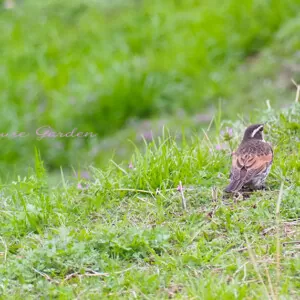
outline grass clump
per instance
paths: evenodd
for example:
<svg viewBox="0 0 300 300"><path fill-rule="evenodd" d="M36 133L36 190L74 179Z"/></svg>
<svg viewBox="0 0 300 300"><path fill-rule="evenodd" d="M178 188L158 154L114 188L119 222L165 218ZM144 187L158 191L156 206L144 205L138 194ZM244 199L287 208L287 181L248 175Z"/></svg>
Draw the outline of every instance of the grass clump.
<svg viewBox="0 0 300 300"><path fill-rule="evenodd" d="M48 297L91 299L96 297L130 299L134 298L157 299L179 298L220 299L266 298L277 299L281 297L296 298L299 287L299 258L298 251L300 210L297 204L300 195L299 176L299 103L282 112L264 111L253 122L269 120L266 139L272 143L275 150L275 159L268 181L270 190L254 192L248 199L222 199L222 189L228 182L231 147L235 148L245 127L240 121L231 124L230 142L223 132L230 123L221 121L215 132L208 130L203 135L192 140L182 138L179 143L166 129L161 139L145 144L144 154L136 150L130 166L113 163L104 170L90 169L91 180L63 178L61 184L53 188L49 183L38 154L36 156L36 171L27 177L2 187L2 194L0 227L1 243L0 287L3 298ZM187 210L182 209L182 195L186 198Z"/></svg>
<svg viewBox="0 0 300 300"><path fill-rule="evenodd" d="M31 134L23 139L7 139L2 148L3 161L1 168L4 174L13 166L28 166L33 144L40 148L48 168L58 169L61 165L77 167L87 156L100 162L103 152L97 146L101 137L110 135L127 126L130 119L146 119L174 113L183 110L189 113L206 111L223 97L226 101L225 110L228 115L241 108L241 102L256 106L263 97L274 95L278 100L278 87L272 93L269 85L264 86L261 93L253 91L253 82L236 69L248 58L252 57L269 47L279 49L272 60L262 59L257 68L250 72L253 80L263 73L277 74L276 67L284 54L296 63L297 58L295 54L298 44L299 19L296 0L277 1L247 0L242 5L236 0L220 3L216 1L148 1L130 1L109 3L105 1L44 1L28 0L17 3L13 10L0 10L3 33L0 38L1 49L0 66L0 97L4 108L0 113L1 121L0 132L24 131ZM37 142L35 129L48 124L55 131L68 132L75 128L84 131L98 133L98 138L94 140L76 139L46 139Z"/></svg>

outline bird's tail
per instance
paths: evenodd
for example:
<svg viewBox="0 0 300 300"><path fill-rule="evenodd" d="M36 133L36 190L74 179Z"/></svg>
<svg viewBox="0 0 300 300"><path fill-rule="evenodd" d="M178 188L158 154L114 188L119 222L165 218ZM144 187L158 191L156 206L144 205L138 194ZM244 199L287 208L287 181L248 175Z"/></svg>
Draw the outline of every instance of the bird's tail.
<svg viewBox="0 0 300 300"><path fill-rule="evenodd" d="M240 190L243 186L244 185L244 181L242 180L232 180L228 186L226 187L224 191L228 193L236 192Z"/></svg>

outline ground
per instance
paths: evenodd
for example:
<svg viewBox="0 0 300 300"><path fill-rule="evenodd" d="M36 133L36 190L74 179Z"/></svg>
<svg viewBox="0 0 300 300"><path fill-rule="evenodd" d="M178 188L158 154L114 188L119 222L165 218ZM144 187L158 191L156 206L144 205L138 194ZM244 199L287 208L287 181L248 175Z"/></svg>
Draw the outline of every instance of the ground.
<svg viewBox="0 0 300 300"><path fill-rule="evenodd" d="M36 151L36 169L29 176L2 187L1 216L1 293L3 299L37 298L84 299L110 298L127 299L137 298L148 299L267 299L297 299L299 295L300 186L299 133L299 104L293 104L283 112L279 113L269 110L262 112L261 120L268 120L266 139L272 143L275 151L274 163L268 181L268 190L255 192L246 197L224 197L223 189L228 182L231 148L238 144L244 126L240 121L233 124L232 134L228 129L218 135L206 131L200 136L194 136L193 141L187 140L181 134L181 142L165 131L160 139L146 144L143 152L137 149L129 165L119 165L113 162L104 170L90 168L89 179L79 178L70 182L61 173L61 183L55 187L48 185L48 176ZM186 210L182 206L183 198L186 203Z"/></svg>
<svg viewBox="0 0 300 300"><path fill-rule="evenodd" d="M0 240L0 299L254 299L299 299L300 281L300 156L300 109L295 84L300 83L299 26L298 0L274 1L270 10L270 1L228 1L221 4L217 1L170 0L118 1L25 1L18 1L12 10L1 10L0 99L3 108L0 112L1 163ZM265 137L274 147L274 161L265 190L237 196L225 195L222 190L228 184L232 151L236 148L247 125L267 121ZM38 142L34 135L36 128L49 124L57 131L67 132L75 128L99 133L96 139L83 140L47 139ZM30 133L26 138L7 139L1 134L18 130Z"/></svg>

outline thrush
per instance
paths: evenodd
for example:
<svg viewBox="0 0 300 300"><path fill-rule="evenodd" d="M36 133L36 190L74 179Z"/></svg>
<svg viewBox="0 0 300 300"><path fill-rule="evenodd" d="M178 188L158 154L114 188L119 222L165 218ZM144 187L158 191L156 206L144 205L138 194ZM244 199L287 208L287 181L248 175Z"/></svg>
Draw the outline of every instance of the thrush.
<svg viewBox="0 0 300 300"><path fill-rule="evenodd" d="M239 192L242 188L259 189L264 188L264 183L270 171L273 159L273 151L271 145L264 140L263 135L264 124L255 124L250 126L245 130L242 142L232 156L232 164L230 176L230 184L225 188L225 192Z"/></svg>

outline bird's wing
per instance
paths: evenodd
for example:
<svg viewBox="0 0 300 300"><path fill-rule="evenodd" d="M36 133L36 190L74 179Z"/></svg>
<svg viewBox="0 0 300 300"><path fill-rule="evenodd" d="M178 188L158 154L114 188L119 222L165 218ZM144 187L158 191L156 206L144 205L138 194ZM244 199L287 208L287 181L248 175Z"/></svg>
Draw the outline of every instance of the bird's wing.
<svg viewBox="0 0 300 300"><path fill-rule="evenodd" d="M232 159L231 180L237 180L242 181L245 183L249 182L253 177L262 172L269 166L273 158L273 154L271 150L266 153L242 153L244 154L238 153L234 154Z"/></svg>

